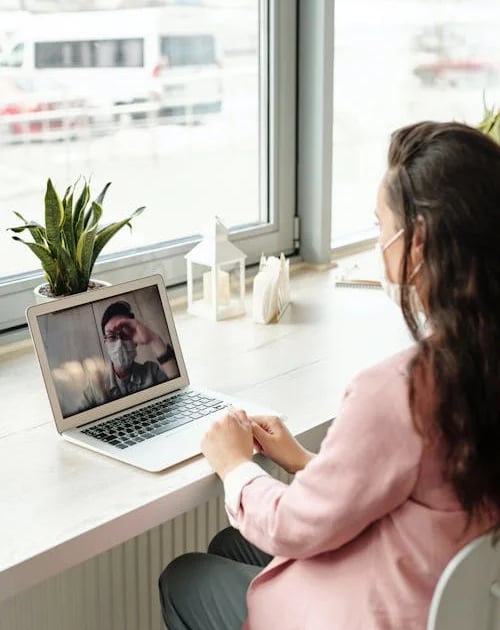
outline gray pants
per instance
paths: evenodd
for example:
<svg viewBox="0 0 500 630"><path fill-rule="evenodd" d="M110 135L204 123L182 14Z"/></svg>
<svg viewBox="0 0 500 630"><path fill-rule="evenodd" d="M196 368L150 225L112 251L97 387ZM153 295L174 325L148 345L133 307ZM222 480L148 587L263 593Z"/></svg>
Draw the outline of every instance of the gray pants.
<svg viewBox="0 0 500 630"><path fill-rule="evenodd" d="M251 580L268 564L272 557L257 548L243 538L237 529L228 527L216 535L209 545L208 553L188 553L173 560L162 573L159 581L160 595L163 618L169 630L239 630L247 616L246 593Z"/></svg>

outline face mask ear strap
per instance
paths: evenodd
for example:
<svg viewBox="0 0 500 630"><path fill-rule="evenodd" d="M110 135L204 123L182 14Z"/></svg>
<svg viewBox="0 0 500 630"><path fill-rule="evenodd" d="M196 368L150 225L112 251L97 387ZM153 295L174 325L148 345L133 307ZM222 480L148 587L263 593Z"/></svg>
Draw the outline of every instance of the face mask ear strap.
<svg viewBox="0 0 500 630"><path fill-rule="evenodd" d="M409 279L410 280L414 278L416 274L420 271L423 266L424 262L422 261L420 261L414 268L410 274Z"/></svg>
<svg viewBox="0 0 500 630"><path fill-rule="evenodd" d="M382 251L384 251L393 244L396 240L400 238L400 237L404 232L404 228L402 228L392 236L382 247Z"/></svg>

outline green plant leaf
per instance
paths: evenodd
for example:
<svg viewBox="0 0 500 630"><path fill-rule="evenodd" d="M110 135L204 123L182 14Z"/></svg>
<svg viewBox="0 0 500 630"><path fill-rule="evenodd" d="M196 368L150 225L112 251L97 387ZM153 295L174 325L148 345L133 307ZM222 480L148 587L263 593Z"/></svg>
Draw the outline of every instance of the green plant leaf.
<svg viewBox="0 0 500 630"><path fill-rule="evenodd" d="M108 182L104 187L95 200L95 202L99 204L101 206L103 205L104 199L108 189L112 182Z"/></svg>
<svg viewBox="0 0 500 630"><path fill-rule="evenodd" d="M81 235L78 241L76 249L76 260L81 283L86 283L85 289L87 288L93 266L93 253L95 245L97 228L97 223L91 227L85 230Z"/></svg>
<svg viewBox="0 0 500 630"><path fill-rule="evenodd" d="M60 252L59 267L59 274L61 278L64 278L63 282L64 286L64 294L70 294L75 292L74 288L79 286L80 278L77 266L75 264L74 254L61 248ZM85 290L84 288L79 290Z"/></svg>
<svg viewBox="0 0 500 630"><path fill-rule="evenodd" d="M62 266L60 257L56 261L56 271L53 284L51 288L53 295L61 296L70 294L71 292L68 286L68 280L66 271L64 267Z"/></svg>
<svg viewBox="0 0 500 630"><path fill-rule="evenodd" d="M39 259L48 281L52 289L57 273L57 265L49 249L46 247L37 243L33 243L27 242L15 235L12 239L24 243Z"/></svg>
<svg viewBox="0 0 500 630"><path fill-rule="evenodd" d="M61 244L61 230L64 220L64 214L61 200L53 186L50 177L47 181L47 186L45 196L45 231L47 244L51 252L55 255Z"/></svg>
<svg viewBox="0 0 500 630"><path fill-rule="evenodd" d="M84 221L84 227L88 228L98 224L103 212L102 206L97 202L93 201L89 209L87 210Z"/></svg>
<svg viewBox="0 0 500 630"><path fill-rule="evenodd" d="M65 197L63 201L64 213L64 217L63 230L65 243L68 250L71 254L74 254L76 246L72 220L73 216L73 189L71 187L67 189Z"/></svg>
<svg viewBox="0 0 500 630"><path fill-rule="evenodd" d="M26 224L22 226L6 228L9 231L11 231L15 233L20 233L27 229L29 229L29 224Z"/></svg>
<svg viewBox="0 0 500 630"><path fill-rule="evenodd" d="M26 220L19 212L15 211L13 211L14 214L25 223L26 223L30 222Z"/></svg>
<svg viewBox="0 0 500 630"><path fill-rule="evenodd" d="M496 116L493 124L489 132L489 135L498 143L500 143L500 111L499 111Z"/></svg>
<svg viewBox="0 0 500 630"><path fill-rule="evenodd" d="M104 247L115 234L123 227L127 224L131 229L131 225L130 221L135 217L142 213L146 206L138 207L127 219L109 224L98 231L95 241L92 264L92 267Z"/></svg>
<svg viewBox="0 0 500 630"><path fill-rule="evenodd" d="M22 226L17 226L10 228L6 229L15 233L20 233L26 229L29 230L35 242L46 245L45 228L41 225L34 221L29 221L25 219L23 215L16 211L13 211L14 214L23 221L24 225Z"/></svg>
<svg viewBox="0 0 500 630"><path fill-rule="evenodd" d="M63 209L67 208L66 207L66 203L69 195L73 187L72 185L71 185L67 187L64 195L62 201Z"/></svg>
<svg viewBox="0 0 500 630"><path fill-rule="evenodd" d="M15 233L21 233L28 229L32 237L35 242L46 246L45 229L39 224L35 222L30 222L23 225L9 228L6 229Z"/></svg>
<svg viewBox="0 0 500 630"><path fill-rule="evenodd" d="M491 108L485 107L483 120L479 124L477 128L497 142L500 143L500 109Z"/></svg>
<svg viewBox="0 0 500 630"><path fill-rule="evenodd" d="M83 230L84 213L90 197L90 190L88 184L86 180L84 180L82 190L76 202L73 217L73 228L75 243L77 243L81 234Z"/></svg>

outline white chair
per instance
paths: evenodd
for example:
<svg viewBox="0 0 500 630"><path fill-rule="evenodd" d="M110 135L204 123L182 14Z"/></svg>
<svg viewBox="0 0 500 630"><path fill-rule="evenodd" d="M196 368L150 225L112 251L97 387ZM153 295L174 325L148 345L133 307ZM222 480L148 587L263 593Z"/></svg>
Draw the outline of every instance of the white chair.
<svg viewBox="0 0 500 630"><path fill-rule="evenodd" d="M488 534L477 538L457 553L448 564L438 582L432 600L428 619L427 630L500 630L500 542L493 548L492 543L492 535Z"/></svg>

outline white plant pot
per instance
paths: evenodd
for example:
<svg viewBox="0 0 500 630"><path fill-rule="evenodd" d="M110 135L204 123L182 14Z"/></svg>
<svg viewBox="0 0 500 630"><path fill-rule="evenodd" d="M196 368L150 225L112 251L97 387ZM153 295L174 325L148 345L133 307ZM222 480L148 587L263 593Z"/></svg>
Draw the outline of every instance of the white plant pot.
<svg viewBox="0 0 500 630"><path fill-rule="evenodd" d="M41 292L42 287L47 286L47 281L38 285L34 288L35 302L38 304L49 302L63 296L55 296L57 297L48 296ZM89 280L97 285L103 287L112 285L109 282L99 279L100 280L92 278Z"/></svg>

